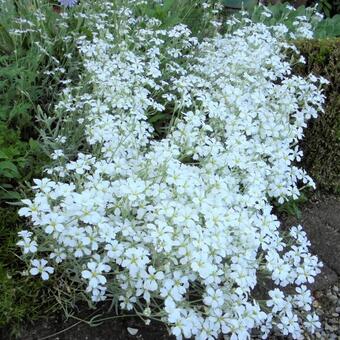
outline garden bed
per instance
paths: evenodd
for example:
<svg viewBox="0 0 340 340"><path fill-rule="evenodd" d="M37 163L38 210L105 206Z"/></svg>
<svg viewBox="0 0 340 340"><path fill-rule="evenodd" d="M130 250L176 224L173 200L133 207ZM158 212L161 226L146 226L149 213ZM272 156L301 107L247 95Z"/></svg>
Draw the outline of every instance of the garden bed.
<svg viewBox="0 0 340 340"><path fill-rule="evenodd" d="M338 83L336 73L339 57L338 40L317 41L310 37L336 36L336 29L324 33L337 18L324 20L311 8L297 9L284 5L270 9L260 6L251 13L225 19L222 3L167 0L163 2L131 0L116 2L63 0L60 7L47 0L26 0L22 4L1 0L6 6L0 22L0 48L6 53L2 63L12 65L14 75L4 72L3 91L8 92L6 85L14 84L6 107L21 108L17 100L31 102L25 113L14 111L0 123L13 132L12 137L24 142L24 147L12 155L12 143L5 139L2 157L3 197L25 207L18 209L4 210L14 218L14 224L4 217L1 223L0 266L0 327L4 325L2 336L6 340L20 333L21 339L168 339L177 338L218 339L224 334L232 339L257 339L257 333L272 339L286 339L273 331L299 339L308 336L335 339L337 330L333 325L337 315L339 265L334 256L339 250L339 198L327 195L315 195L299 210L296 205L311 187L339 194L338 157ZM31 87L23 84L21 74L45 75ZM40 56L34 70L26 56L28 51ZM21 116L30 117L28 126L22 124ZM24 160L32 157L31 167ZM24 327L18 326L25 319Z"/></svg>
<svg viewBox="0 0 340 340"><path fill-rule="evenodd" d="M340 307L340 264L335 254L340 254L340 198L332 195L317 193L301 208L301 217L282 216L283 228L300 223L304 226L312 245L312 251L325 263L321 274L316 277L316 282L312 286L315 299L313 305L322 322L322 329L312 336L306 334L306 339L339 339L340 333L339 323ZM64 316L59 315L37 322L33 325L27 324L23 330L21 340L40 340L44 339L59 340L106 340L110 339L125 340L171 340L176 338L169 335L164 325L156 323L146 325L140 320L134 317L119 318L106 321L96 327L89 326L86 322L94 316L103 313L98 319L113 317L114 312L107 313L108 306L104 304L97 310L88 310L85 305L81 307L75 317L82 318L84 322L72 318L65 320ZM277 335L273 335L268 339L277 340L290 338ZM129 334L128 327L138 331L136 335ZM254 335L253 340L262 338Z"/></svg>

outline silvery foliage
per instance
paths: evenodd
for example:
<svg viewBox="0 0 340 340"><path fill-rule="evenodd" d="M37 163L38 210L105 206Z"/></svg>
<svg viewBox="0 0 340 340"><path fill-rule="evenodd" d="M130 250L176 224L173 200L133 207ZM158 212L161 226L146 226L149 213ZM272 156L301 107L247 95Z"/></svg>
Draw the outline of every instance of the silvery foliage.
<svg viewBox="0 0 340 340"><path fill-rule="evenodd" d="M72 273L69 279L77 282L95 302L108 298L117 301L122 309L132 310L145 319L159 319L166 323L177 338L213 339L222 333L234 339L248 339L253 328L259 328L265 339L273 328L297 339L302 337L304 329L314 331L321 324L311 311L312 297L306 285L313 282L322 265L309 251L310 244L301 226L292 227L284 240L279 230L280 223L272 211L271 200L283 201L299 197L299 184L314 185L312 179L295 164L303 157L298 145L308 120L322 110L324 98L318 86L325 80L310 76L307 80L293 74L284 52L291 47L283 38L287 34L285 26L267 27L261 24L247 23L232 33L198 42L183 24L164 31L156 19L134 19L129 9L122 9L119 16L127 19L119 28L126 39L117 40L103 22L92 40L79 39L79 49L83 58L85 86L93 89L88 93L81 93L74 97L71 90L65 91L65 99L57 105L71 116L77 114L80 123L84 125L88 152L79 152L76 158L68 159L60 148L50 156L60 164L48 170L48 177L33 182L34 198L24 200L25 206L18 212L32 220L31 231L22 231L20 243L26 258L31 260L31 274L42 274L44 279L54 272ZM163 139L156 139L148 117L158 114L172 114L171 122ZM255 298L254 289L271 279L274 285L260 301ZM296 286L296 293L289 295L283 287ZM67 144L66 136L59 136L60 145Z"/></svg>

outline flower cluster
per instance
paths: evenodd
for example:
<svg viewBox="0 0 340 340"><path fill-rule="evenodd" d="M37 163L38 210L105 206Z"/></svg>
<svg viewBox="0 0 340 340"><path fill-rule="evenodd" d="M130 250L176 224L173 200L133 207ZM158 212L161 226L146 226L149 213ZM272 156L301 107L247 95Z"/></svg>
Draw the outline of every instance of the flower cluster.
<svg viewBox="0 0 340 340"><path fill-rule="evenodd" d="M66 7L73 7L77 4L77 0L58 0L60 5Z"/></svg>
<svg viewBox="0 0 340 340"><path fill-rule="evenodd" d="M71 91L59 107L78 117L85 128L87 151L70 158L59 148L52 156L59 164L49 170L50 177L35 181L33 200L24 200L25 206L18 213L31 218L37 242L31 240L31 232L23 231L19 243L25 253L47 254L56 271L70 269L94 302L110 298L116 300L123 309L132 310L146 318L159 318L171 327L171 332L178 338L214 339L222 333L234 339L248 339L253 328L261 329L264 339L273 327L294 338L302 338L302 324L312 332L319 326L318 318L311 311L312 297L307 286L320 271L321 263L309 251L309 241L300 226L292 228L286 240L281 236L277 217L273 214L270 199L281 201L299 196L299 184L313 185L311 178L295 164L303 156L297 145L303 134L307 120L321 111L324 98L316 83L324 80L313 77L306 79L293 75L285 56L288 45L284 38L286 32L281 26L269 28L261 24L248 24L232 33L198 42L183 24L167 30L161 29L158 20L134 18L128 9L121 9L120 13L127 18L121 28L127 36L124 40L117 39L108 26L90 40L79 39L79 48L84 60L84 92L72 98ZM41 274L44 280L54 271L44 259L33 259L31 275ZM264 276L272 280L275 286L260 302L255 299L254 291L259 283L263 284ZM150 121L158 115L170 116L169 123L160 139ZM296 285L296 294L289 294L283 289L288 285Z"/></svg>

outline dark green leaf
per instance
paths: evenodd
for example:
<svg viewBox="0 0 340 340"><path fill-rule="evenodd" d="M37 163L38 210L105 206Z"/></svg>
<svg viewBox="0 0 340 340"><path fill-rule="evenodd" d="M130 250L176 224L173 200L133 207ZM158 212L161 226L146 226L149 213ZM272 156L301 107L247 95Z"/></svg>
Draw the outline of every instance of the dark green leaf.
<svg viewBox="0 0 340 340"><path fill-rule="evenodd" d="M1 161L0 164L0 176L6 177L9 178L18 178L20 175L17 168L15 164L9 161Z"/></svg>
<svg viewBox="0 0 340 340"><path fill-rule="evenodd" d="M3 25L0 24L0 50L1 50L6 53L10 53L14 51L14 45L13 41L11 37Z"/></svg>

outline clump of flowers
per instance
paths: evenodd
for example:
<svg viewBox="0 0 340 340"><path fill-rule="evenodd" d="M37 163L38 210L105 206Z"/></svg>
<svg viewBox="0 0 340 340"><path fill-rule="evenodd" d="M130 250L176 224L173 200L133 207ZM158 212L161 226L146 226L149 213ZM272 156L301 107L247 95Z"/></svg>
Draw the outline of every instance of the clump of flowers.
<svg viewBox="0 0 340 340"><path fill-rule="evenodd" d="M58 1L61 6L68 7L73 7L77 4L78 0L58 0Z"/></svg>
<svg viewBox="0 0 340 340"><path fill-rule="evenodd" d="M302 324L312 332L320 325L317 316L311 312L312 298L307 286L320 271L321 263L309 251L310 244L301 226L292 227L286 239L281 236L277 217L273 214L270 200L274 198L281 202L299 196L299 184L314 185L312 179L294 164L303 156L296 143L302 138L307 120L321 112L324 98L316 83L324 80L312 76L306 79L293 75L284 52L290 47L284 39L286 28L282 25L269 28L261 24L248 24L232 33L198 42L183 24L167 30L161 29L158 20L133 18L130 11L125 9L119 13L127 18L124 33L135 31L124 40L117 40L108 27L90 40L80 39L79 48L84 60L84 78L93 89L73 97L70 91L58 107L67 110L70 116L77 114L84 126L88 150L71 159L58 148L52 156L59 164L48 170L49 177L34 181L34 200L24 200L26 206L18 212L32 220L32 231L23 231L19 243L25 254L33 256L31 275L41 274L44 280L55 271L68 270L94 302L112 298L123 309L134 311L146 319L158 318L171 327L171 333L179 338L213 339L224 333L234 339L248 339L254 328L260 329L265 339L273 328L297 339L302 337ZM167 113L171 110L171 120L162 138L155 138L155 130L148 118ZM275 285L260 302L255 299L254 289L268 278ZM283 288L289 285L296 287L296 294L288 294Z"/></svg>

